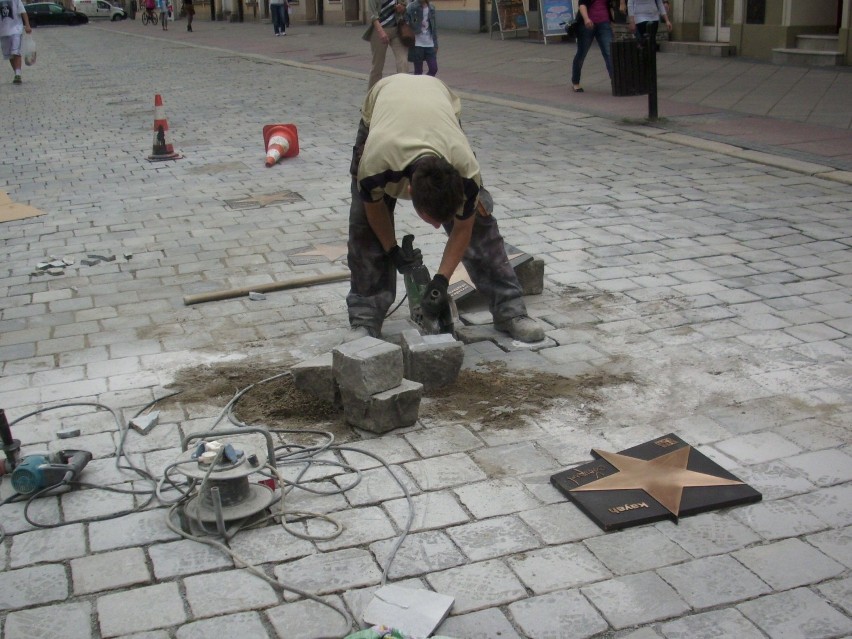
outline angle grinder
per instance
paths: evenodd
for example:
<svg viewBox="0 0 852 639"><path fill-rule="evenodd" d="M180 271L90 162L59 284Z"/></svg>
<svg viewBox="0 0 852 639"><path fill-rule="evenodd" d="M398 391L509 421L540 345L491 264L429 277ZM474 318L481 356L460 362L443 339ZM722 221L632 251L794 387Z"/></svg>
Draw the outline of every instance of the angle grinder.
<svg viewBox="0 0 852 639"><path fill-rule="evenodd" d="M18 494L29 495L46 488L68 484L79 476L92 458L91 452L80 450L65 450L52 455L38 453L25 456L13 469L11 479L13 488Z"/></svg>

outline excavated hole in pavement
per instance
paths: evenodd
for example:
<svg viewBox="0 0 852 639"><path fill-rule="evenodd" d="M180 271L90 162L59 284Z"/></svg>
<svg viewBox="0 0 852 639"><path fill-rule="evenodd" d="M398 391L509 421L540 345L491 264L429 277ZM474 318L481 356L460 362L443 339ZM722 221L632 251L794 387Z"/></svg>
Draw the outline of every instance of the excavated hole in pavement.
<svg viewBox="0 0 852 639"><path fill-rule="evenodd" d="M420 407L420 417L452 423L479 423L486 429L510 429L525 425L527 418L534 418L566 400L584 408L585 414L593 418L599 414L595 406L601 402L599 391L603 388L637 383L632 374L615 374L602 371L569 378L545 372L509 370L502 362L491 362L475 370L462 370L454 385L426 392ZM238 392L252 385L257 384L242 396L234 410L235 417L246 424L303 431L320 430L333 432L338 443L359 439L357 433L343 421L341 409L295 388L291 375L286 375L262 384L257 383L289 370L289 366L272 369L260 362L241 362L196 367L180 370L170 388L183 391L163 403L199 403L223 406Z"/></svg>

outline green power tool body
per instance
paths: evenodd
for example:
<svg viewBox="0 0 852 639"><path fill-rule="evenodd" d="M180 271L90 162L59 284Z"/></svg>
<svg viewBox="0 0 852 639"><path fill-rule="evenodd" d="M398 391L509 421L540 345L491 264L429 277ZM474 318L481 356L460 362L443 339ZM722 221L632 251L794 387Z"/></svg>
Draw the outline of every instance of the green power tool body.
<svg viewBox="0 0 852 639"><path fill-rule="evenodd" d="M454 302L450 296L447 308L436 317L423 312L422 302L431 281L431 276L427 267L421 263L410 271L404 274L404 282L408 298L411 320L418 325L425 334L434 335L442 333L453 333L454 324L458 317L457 309ZM402 249L405 253L412 254L414 235L406 235L403 239Z"/></svg>

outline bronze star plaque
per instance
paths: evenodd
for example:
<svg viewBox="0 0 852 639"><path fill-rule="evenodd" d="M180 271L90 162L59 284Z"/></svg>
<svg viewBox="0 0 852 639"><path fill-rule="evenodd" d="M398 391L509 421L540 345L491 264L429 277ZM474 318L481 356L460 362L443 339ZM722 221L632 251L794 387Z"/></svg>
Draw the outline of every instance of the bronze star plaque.
<svg viewBox="0 0 852 639"><path fill-rule="evenodd" d="M762 495L672 433L618 453L592 450L594 461L553 475L550 481L604 530L614 530L653 522L668 518L677 521L679 517L761 500Z"/></svg>

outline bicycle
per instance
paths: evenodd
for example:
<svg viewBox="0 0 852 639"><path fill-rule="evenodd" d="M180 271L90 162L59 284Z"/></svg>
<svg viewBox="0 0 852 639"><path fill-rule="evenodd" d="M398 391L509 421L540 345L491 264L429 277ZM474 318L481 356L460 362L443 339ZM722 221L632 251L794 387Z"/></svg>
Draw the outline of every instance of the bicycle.
<svg viewBox="0 0 852 639"><path fill-rule="evenodd" d="M152 24L157 26L158 20L157 14L152 10L147 9L142 13L141 20L143 25Z"/></svg>

